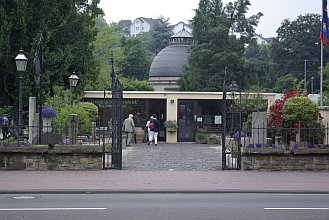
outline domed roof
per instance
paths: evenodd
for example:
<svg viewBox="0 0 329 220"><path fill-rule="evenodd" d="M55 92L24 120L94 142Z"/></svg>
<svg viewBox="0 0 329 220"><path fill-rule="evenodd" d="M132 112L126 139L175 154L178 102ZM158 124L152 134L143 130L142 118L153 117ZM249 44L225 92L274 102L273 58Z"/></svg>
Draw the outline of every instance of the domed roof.
<svg viewBox="0 0 329 220"><path fill-rule="evenodd" d="M187 64L189 56L188 48L194 43L194 40L191 33L188 32L183 25L183 29L172 36L169 41L169 45L160 51L154 59L151 65L149 73L149 77L181 77L183 74L183 67Z"/></svg>
<svg viewBox="0 0 329 220"><path fill-rule="evenodd" d="M189 55L188 51L189 45L187 45L173 44L168 46L160 51L156 57L154 59L151 65L149 73L149 77L181 77L183 74L183 68L187 63Z"/></svg>

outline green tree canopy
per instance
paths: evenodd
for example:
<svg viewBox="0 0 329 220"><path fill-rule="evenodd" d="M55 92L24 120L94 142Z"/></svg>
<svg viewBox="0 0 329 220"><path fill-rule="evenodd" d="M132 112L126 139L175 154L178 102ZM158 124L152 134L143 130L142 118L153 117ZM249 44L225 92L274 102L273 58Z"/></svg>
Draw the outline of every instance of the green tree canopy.
<svg viewBox="0 0 329 220"><path fill-rule="evenodd" d="M28 96L36 96L36 85L34 81L34 70L33 61L36 50L36 46L40 38L40 30L43 30L43 94L52 95L54 86L58 85L69 88L68 78L75 70L80 78L78 85L77 90L83 90L84 86L95 80L98 74L98 67L92 53L92 43L96 34L94 27L94 19L103 13L101 9L97 7L100 0L59 0L55 1L49 0L17 0L13 1L0 1L0 43L1 47L0 58L0 86L4 92L1 96L0 101L0 105L14 105L14 109L18 109L18 75L13 58L14 59L21 47L29 60L27 70L24 74L24 100L28 100ZM29 102L24 102L24 108Z"/></svg>
<svg viewBox="0 0 329 220"><path fill-rule="evenodd" d="M135 38L127 38L123 37L121 41L122 46L124 50L125 60L122 60L121 67L122 65L122 76L128 78L134 79L143 80L147 79L151 61L148 59L146 51L142 44L142 43L139 39Z"/></svg>
<svg viewBox="0 0 329 220"><path fill-rule="evenodd" d="M149 32L150 34L150 40L148 46L148 50L156 55L157 54L164 48L169 45L169 40L172 35L173 35L172 28L169 23L169 18L167 19L162 18L164 17L160 17L151 27Z"/></svg>
<svg viewBox="0 0 329 220"><path fill-rule="evenodd" d="M297 84L297 78L292 74L287 74L287 75L279 77L276 82L274 88L272 90L273 92L282 93L289 91L292 91L293 89L298 87Z"/></svg>
<svg viewBox="0 0 329 220"><path fill-rule="evenodd" d="M239 0L228 3L224 8L222 0L200 0L199 8L195 10L196 14L192 21L193 27L193 35L197 42L192 48L189 62L189 66L186 70L186 72L181 81L181 90L187 90L191 89L190 84L194 85L193 91L217 91L222 90L225 68L227 68L230 79L237 81L239 85L245 88L245 85L248 81L244 73L244 57L245 45L250 42L251 38L254 34L255 29L262 14L260 13L247 17L246 14L250 5L250 0ZM200 80L194 83L193 80Z"/></svg>
<svg viewBox="0 0 329 220"><path fill-rule="evenodd" d="M320 45L319 32L321 25L321 16L318 14L306 14L304 15L300 15L296 20L290 21L286 19L283 21L277 31L278 35L273 41L271 50L273 61L278 64L278 77L291 73L300 81L304 80L304 76L305 60L307 60L307 70L308 72L312 71L314 77L314 72L316 72L320 66ZM324 46L324 63L328 62L329 58L329 49ZM310 83L311 76L309 74L307 81ZM319 84L315 84L315 89L319 89Z"/></svg>
<svg viewBox="0 0 329 220"><path fill-rule="evenodd" d="M282 110L283 110L282 118L283 118L285 122L292 123L301 123L304 125L315 123L317 122L319 115L319 109L318 105L313 102L310 98L303 96L299 97L293 97L287 100L284 105Z"/></svg>

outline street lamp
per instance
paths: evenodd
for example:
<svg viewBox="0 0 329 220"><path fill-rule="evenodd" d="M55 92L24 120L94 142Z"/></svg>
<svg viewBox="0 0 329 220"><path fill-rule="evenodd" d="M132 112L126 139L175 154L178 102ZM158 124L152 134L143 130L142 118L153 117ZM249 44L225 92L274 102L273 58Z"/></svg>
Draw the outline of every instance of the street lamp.
<svg viewBox="0 0 329 220"><path fill-rule="evenodd" d="M79 79L75 72L73 72L73 73L69 78L70 87L73 88L75 88L77 85Z"/></svg>
<svg viewBox="0 0 329 220"><path fill-rule="evenodd" d="M313 90L313 85L314 77L311 77L311 93L312 95L314 91Z"/></svg>
<svg viewBox="0 0 329 220"><path fill-rule="evenodd" d="M19 112L18 125L18 132L19 140L23 140L22 130L23 124L23 102L22 98L23 92L22 88L23 86L23 72L27 71L26 70L27 63L28 59L27 58L24 54L22 49L21 49L15 59L17 71L19 72L19 109L18 114Z"/></svg>
<svg viewBox="0 0 329 220"><path fill-rule="evenodd" d="M73 73L69 78L69 82L72 95L73 95L73 90L72 92L73 88L74 88L76 87L79 79L75 72L73 72ZM71 103L73 103L73 98L71 98Z"/></svg>

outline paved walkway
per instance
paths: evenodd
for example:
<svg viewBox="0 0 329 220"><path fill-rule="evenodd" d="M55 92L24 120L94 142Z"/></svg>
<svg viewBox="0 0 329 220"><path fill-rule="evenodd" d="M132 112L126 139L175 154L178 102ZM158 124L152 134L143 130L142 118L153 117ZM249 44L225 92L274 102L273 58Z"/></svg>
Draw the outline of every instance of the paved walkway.
<svg viewBox="0 0 329 220"><path fill-rule="evenodd" d="M60 192L73 193L95 193L100 192L114 193L123 192L127 193L134 192L167 192L171 193L184 192L194 193L201 192L256 192L309 193L329 193L329 172L264 172L242 171L221 171L220 168L221 161L220 156L220 149L218 146L190 144L165 144L159 143L157 147L153 145L139 144L132 147L128 148L123 151L123 170L72 171L0 171L0 193L56 193Z"/></svg>
<svg viewBox="0 0 329 220"><path fill-rule="evenodd" d="M169 144L159 142L157 146L153 144L149 145L145 144L136 144L126 148L123 151L123 170L141 170L145 171L158 170L166 170L189 171L200 171L221 170L221 147L218 145L213 145L189 143Z"/></svg>

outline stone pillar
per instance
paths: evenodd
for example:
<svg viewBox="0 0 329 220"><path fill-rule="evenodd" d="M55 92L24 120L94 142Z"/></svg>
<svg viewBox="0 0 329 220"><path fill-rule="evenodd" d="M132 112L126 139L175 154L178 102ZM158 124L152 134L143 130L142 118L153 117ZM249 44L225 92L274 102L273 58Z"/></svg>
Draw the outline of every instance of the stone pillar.
<svg viewBox="0 0 329 220"><path fill-rule="evenodd" d="M95 141L96 139L96 122L92 122L92 140Z"/></svg>
<svg viewBox="0 0 329 220"><path fill-rule="evenodd" d="M253 112L252 115L252 143L255 144L267 144L267 129L266 131L267 125L267 112Z"/></svg>
<svg viewBox="0 0 329 220"><path fill-rule="evenodd" d="M78 118L77 114L71 114L69 118L69 143L72 145L77 144L78 140Z"/></svg>
<svg viewBox="0 0 329 220"><path fill-rule="evenodd" d="M38 123L36 111L36 97L29 97L29 128L28 126L29 132L29 143L32 143L35 138L37 137L38 133Z"/></svg>

